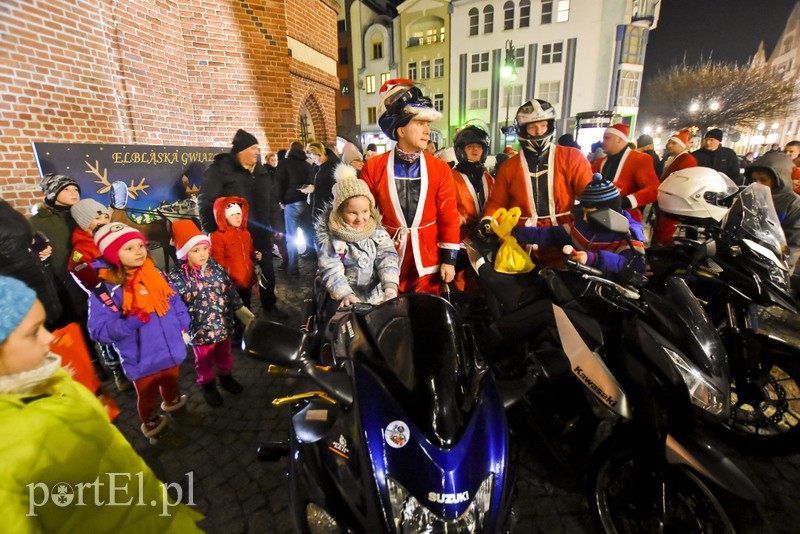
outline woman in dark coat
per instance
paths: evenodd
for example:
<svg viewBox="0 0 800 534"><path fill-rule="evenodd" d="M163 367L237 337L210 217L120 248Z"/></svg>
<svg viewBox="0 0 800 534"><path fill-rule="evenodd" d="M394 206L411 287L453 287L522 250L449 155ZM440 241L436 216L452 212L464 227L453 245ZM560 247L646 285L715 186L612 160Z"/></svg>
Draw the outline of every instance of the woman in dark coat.
<svg viewBox="0 0 800 534"><path fill-rule="evenodd" d="M47 319L46 326L50 329L63 326L60 322L62 307L59 300L52 272L39 258L38 252L32 251L33 235L31 227L24 215L17 211L7 202L0 200L0 275L10 276L23 282L36 292L37 297L42 303L45 309Z"/></svg>

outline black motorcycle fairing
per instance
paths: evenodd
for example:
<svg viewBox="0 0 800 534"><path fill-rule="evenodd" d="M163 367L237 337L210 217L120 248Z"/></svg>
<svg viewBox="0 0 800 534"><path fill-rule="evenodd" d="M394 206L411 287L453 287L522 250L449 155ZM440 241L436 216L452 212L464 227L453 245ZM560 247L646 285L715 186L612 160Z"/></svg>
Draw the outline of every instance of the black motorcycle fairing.
<svg viewBox="0 0 800 534"><path fill-rule="evenodd" d="M664 281L663 296L648 290L643 290L642 294L652 313L665 328L671 340L697 365L706 373L712 376L720 376L727 373L727 359L725 347L713 325L684 280L675 276L670 276Z"/></svg>
<svg viewBox="0 0 800 534"><path fill-rule="evenodd" d="M292 423L294 427L297 438L304 443L313 443L319 441L330 429L334 422L334 416L330 411L338 409L329 403L317 400L310 400L301 408L292 413Z"/></svg>
<svg viewBox="0 0 800 534"><path fill-rule="evenodd" d="M418 294L399 297L386 302L359 316L358 320L364 326L365 342L374 350L360 352L359 362L376 375L389 392L407 411L411 419L423 432L428 440L442 447L448 447L457 442L468 424L480 390L478 386L486 371L477 367L472 345L466 342L461 324L454 308L445 300L432 295Z"/></svg>

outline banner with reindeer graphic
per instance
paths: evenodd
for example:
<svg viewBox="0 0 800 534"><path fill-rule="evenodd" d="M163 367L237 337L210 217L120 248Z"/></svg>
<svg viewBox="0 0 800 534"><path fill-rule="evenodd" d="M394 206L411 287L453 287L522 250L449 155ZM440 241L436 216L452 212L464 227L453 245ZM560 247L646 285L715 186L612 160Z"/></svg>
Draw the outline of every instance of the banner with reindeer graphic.
<svg viewBox="0 0 800 534"><path fill-rule="evenodd" d="M126 209L131 218L145 224L152 222L154 209L161 208L169 211L182 202L197 194L203 173L217 154L229 151L228 147L205 147L140 145L57 143L33 143L34 154L41 174L54 173L66 175L73 179L80 185L82 198L93 198L104 204Z"/></svg>

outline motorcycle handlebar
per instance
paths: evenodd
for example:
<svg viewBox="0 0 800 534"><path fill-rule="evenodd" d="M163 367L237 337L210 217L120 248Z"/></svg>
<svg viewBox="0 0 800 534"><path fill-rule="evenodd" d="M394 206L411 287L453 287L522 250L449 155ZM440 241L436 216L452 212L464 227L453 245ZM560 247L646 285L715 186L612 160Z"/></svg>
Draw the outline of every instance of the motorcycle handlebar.
<svg viewBox="0 0 800 534"><path fill-rule="evenodd" d="M586 265L580 263L572 259L566 258L565 257L564 262L568 269L582 273L599 277L603 277L604 273L600 270L596 268Z"/></svg>

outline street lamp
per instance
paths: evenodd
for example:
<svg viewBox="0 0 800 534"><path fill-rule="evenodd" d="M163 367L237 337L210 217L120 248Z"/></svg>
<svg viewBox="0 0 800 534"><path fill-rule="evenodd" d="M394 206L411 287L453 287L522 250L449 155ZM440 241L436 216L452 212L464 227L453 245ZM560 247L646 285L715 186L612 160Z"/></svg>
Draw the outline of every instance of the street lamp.
<svg viewBox="0 0 800 534"><path fill-rule="evenodd" d="M510 112L510 106L512 83L515 79L517 74L516 67L516 59L515 50L512 40L507 40L505 44L505 54L504 63L500 70L501 77L508 80L508 85L506 98L507 104L505 127L501 129L504 134L504 149L508 142L508 138L511 128L509 124Z"/></svg>

